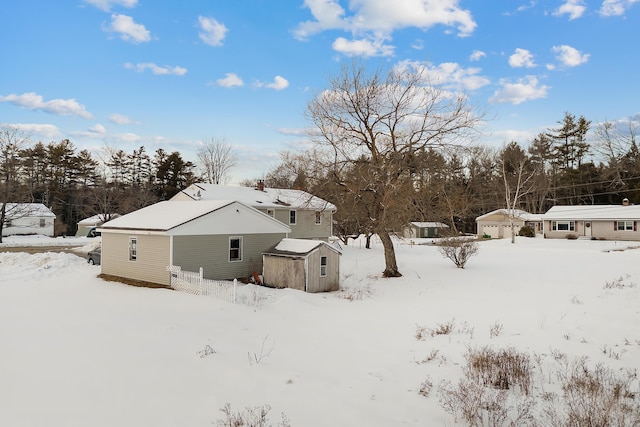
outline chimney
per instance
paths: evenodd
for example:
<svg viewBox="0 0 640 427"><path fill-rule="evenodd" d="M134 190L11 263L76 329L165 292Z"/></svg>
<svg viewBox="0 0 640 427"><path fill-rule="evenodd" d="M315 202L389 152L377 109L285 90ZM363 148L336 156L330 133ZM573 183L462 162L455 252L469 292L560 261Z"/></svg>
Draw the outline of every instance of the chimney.
<svg viewBox="0 0 640 427"><path fill-rule="evenodd" d="M264 191L264 180L261 180L261 179L257 181L257 185L256 189L260 191Z"/></svg>
<svg viewBox="0 0 640 427"><path fill-rule="evenodd" d="M628 198L624 198L622 201L622 205L625 206L629 206L629 200Z"/></svg>

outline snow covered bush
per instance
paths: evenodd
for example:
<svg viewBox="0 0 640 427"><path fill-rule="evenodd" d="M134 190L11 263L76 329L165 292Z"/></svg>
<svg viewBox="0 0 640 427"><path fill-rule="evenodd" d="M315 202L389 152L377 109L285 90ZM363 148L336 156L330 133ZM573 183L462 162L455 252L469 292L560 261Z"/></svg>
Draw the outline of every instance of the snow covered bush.
<svg viewBox="0 0 640 427"><path fill-rule="evenodd" d="M216 425L220 427L265 427L272 426L267 416L271 409L270 405L258 406L252 408L247 407L242 411L234 412L231 408L231 406L228 402L220 411L224 414L224 418L217 420ZM281 421L276 425L279 427L290 427L290 424L285 414L283 412Z"/></svg>
<svg viewBox="0 0 640 427"><path fill-rule="evenodd" d="M518 233L519 236L528 237L535 237L535 230L530 226L525 226L521 227Z"/></svg>
<svg viewBox="0 0 640 427"><path fill-rule="evenodd" d="M438 250L443 256L451 260L455 264L457 268L464 268L469 258L477 254L479 250L479 246L476 241L457 238L455 237L449 237L441 240L438 244Z"/></svg>

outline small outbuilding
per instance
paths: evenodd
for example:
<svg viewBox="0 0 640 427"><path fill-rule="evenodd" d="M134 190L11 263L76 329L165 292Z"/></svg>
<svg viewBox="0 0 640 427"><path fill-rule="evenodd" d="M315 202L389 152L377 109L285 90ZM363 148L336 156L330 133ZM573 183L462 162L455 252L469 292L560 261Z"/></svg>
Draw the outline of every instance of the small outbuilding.
<svg viewBox="0 0 640 427"><path fill-rule="evenodd" d="M405 229L403 233L405 238L437 238L443 236L449 228L449 226L443 223L439 222L416 222L410 222L408 226Z"/></svg>
<svg viewBox="0 0 640 427"><path fill-rule="evenodd" d="M341 251L325 241L286 238L263 253L263 281L265 285L280 288L290 288L312 293L320 292L335 291L339 289L339 268Z"/></svg>
<svg viewBox="0 0 640 427"><path fill-rule="evenodd" d="M106 222L119 217L119 214L98 214L93 216L86 218L78 222L78 228L76 233L76 237L94 237L95 233L96 227L100 226ZM92 236L92 232L94 233Z"/></svg>

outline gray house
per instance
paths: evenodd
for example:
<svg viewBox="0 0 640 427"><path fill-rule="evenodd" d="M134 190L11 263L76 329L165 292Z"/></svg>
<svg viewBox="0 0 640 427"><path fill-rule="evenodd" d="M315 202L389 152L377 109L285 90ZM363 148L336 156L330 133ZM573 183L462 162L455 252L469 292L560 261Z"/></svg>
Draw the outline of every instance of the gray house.
<svg viewBox="0 0 640 427"><path fill-rule="evenodd" d="M335 291L339 289L339 267L341 252L333 246L323 241L300 239L284 239L272 247L263 254L263 280L266 285L281 288L290 288L312 293L318 292Z"/></svg>
<svg viewBox="0 0 640 427"><path fill-rule="evenodd" d="M640 241L640 231L638 227L640 220L640 205L629 205L627 201L620 205L597 205L575 206L555 206L548 210L542 217L544 224L544 233L546 238L559 238L576 237L611 240L617 240Z"/></svg>
<svg viewBox="0 0 640 427"><path fill-rule="evenodd" d="M256 187L227 186L212 184L195 183L174 196L171 200L176 201L237 200L262 212L288 226L291 230L289 237L293 238L312 239L327 241L332 234L333 215L336 210L336 206L303 190L265 188L263 182L259 181Z"/></svg>
<svg viewBox="0 0 640 427"><path fill-rule="evenodd" d="M289 227L259 211L236 201L205 201L197 203L163 201L110 221L97 228L102 234L102 249L101 272L104 274L170 286L170 277L166 266L175 265L186 271L198 271L202 267L205 278L223 280L249 277L262 271L262 253L287 236L290 231Z"/></svg>

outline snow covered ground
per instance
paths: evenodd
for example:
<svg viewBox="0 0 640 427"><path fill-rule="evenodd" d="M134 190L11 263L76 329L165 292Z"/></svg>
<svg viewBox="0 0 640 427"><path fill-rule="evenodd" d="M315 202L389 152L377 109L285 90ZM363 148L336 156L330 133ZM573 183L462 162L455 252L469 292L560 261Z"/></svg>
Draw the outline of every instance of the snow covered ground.
<svg viewBox="0 0 640 427"><path fill-rule="evenodd" d="M512 347L547 361L561 353L573 357L587 356L590 363L602 363L613 370L640 369L640 285L640 249L630 242L531 239L519 238L514 246L507 239L480 242L480 251L463 271L441 256L434 245L397 245L397 256L402 278L382 279L383 256L380 244L367 251L359 241L342 249L341 274L343 291L315 294L242 285L238 304L161 289L139 288L98 280L99 266L89 266L84 258L68 253L0 253L0 426L211 426L224 417L220 409L229 402L234 410L270 404L269 420L277 423L284 412L293 426L339 426L454 425L453 417L439 405L436 389L442 380L456 381L461 377L467 349L488 346L498 349ZM3 245L52 244L62 239L7 238ZM452 333L416 338L418 333L453 324ZM425 377L434 383L434 391L427 397L418 394ZM96 242L85 239L76 241L84 254ZM548 382L535 387L554 386L549 374Z"/></svg>

